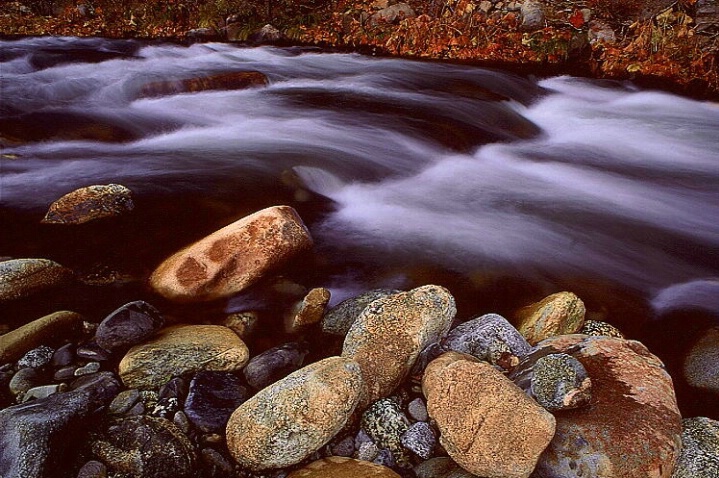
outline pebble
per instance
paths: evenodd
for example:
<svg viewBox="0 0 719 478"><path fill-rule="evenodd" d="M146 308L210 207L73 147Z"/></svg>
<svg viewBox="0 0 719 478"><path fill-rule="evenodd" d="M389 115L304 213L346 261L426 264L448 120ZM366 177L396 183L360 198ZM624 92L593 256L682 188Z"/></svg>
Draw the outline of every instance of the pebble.
<svg viewBox="0 0 719 478"><path fill-rule="evenodd" d="M399 475L387 467L359 460L342 457L329 457L313 462L300 469L294 471L286 478L401 478Z"/></svg>
<svg viewBox="0 0 719 478"><path fill-rule="evenodd" d="M187 416L182 410L175 412L173 418L173 422L181 431L187 435L190 431L191 427L189 420Z"/></svg>
<svg viewBox="0 0 719 478"><path fill-rule="evenodd" d="M201 371L196 374L190 383L189 390L184 406L184 410L191 423L200 430L206 433L223 431L231 414L243 403L249 398L250 394L248 390L237 376L228 372Z"/></svg>
<svg viewBox="0 0 719 478"><path fill-rule="evenodd" d="M76 366L72 365L61 367L61 368L57 369L53 375L53 380L58 381L65 381L70 380L76 377L75 374Z"/></svg>
<svg viewBox="0 0 719 478"><path fill-rule="evenodd" d="M259 322L259 317L258 312L249 311L231 314L223 321L223 325L231 329L243 340L247 340L255 331Z"/></svg>
<svg viewBox="0 0 719 478"><path fill-rule="evenodd" d="M584 323L585 317L585 307L583 302L573 293L565 291L553 294L535 303L521 309L516 314L519 325L517 328L531 345L535 345L542 340L554 336L579 333Z"/></svg>
<svg viewBox="0 0 719 478"><path fill-rule="evenodd" d="M185 399L188 393L188 381L181 377L175 377L161 386L158 391L158 399L169 398L176 398L184 402Z"/></svg>
<svg viewBox="0 0 719 478"><path fill-rule="evenodd" d="M203 448L200 453L201 459L209 468L210 476L230 476L234 470L233 464L219 452L212 448Z"/></svg>
<svg viewBox="0 0 719 478"><path fill-rule="evenodd" d="M78 473L77 478L107 478L107 467L101 462L94 460L92 460L85 463L81 468Z"/></svg>
<svg viewBox="0 0 719 478"><path fill-rule="evenodd" d="M432 457L437 444L437 434L428 422L418 422L411 425L401 436L401 443L403 447L412 452L423 459L428 459Z"/></svg>
<svg viewBox="0 0 719 478"><path fill-rule="evenodd" d="M606 322L595 320L586 320L579 333L592 336L607 336L619 338L625 338L621 331L612 325Z"/></svg>
<svg viewBox="0 0 719 478"><path fill-rule="evenodd" d="M54 384L50 385L44 385L31 388L25 392L22 398L22 404L31 400L42 399L59 392L61 386L58 384Z"/></svg>
<svg viewBox="0 0 719 478"><path fill-rule="evenodd" d="M311 325L318 323L322 320L325 310L331 298L331 294L329 290L325 288L314 288L308 292L306 296L298 303L292 309L285 319L285 333L292 334L300 332Z"/></svg>
<svg viewBox="0 0 719 478"><path fill-rule="evenodd" d="M95 333L95 340L98 346L110 352L124 352L131 347L140 343L154 335L164 324L164 319L158 310L146 302L142 301L135 301L124 305L107 316L99 325Z"/></svg>
<svg viewBox="0 0 719 478"><path fill-rule="evenodd" d="M98 362L89 362L83 366L78 368L74 371L74 375L78 377L80 376L87 375L98 372L102 365Z"/></svg>
<svg viewBox="0 0 719 478"><path fill-rule="evenodd" d="M395 458L395 454L388 449L384 448L380 449L375 457L372 461L372 463L383 466L388 468L392 468L397 466L397 461Z"/></svg>
<svg viewBox="0 0 719 478"><path fill-rule="evenodd" d="M40 378L36 369L28 367L19 370L14 374L9 382L9 389L12 394L17 396L23 394L33 387L39 384Z"/></svg>
<svg viewBox="0 0 719 478"><path fill-rule="evenodd" d="M255 389L261 389L282 378L301 367L308 352L307 348L297 343L288 343L271 348L260 354L252 358L243 369L243 373L248 384Z"/></svg>
<svg viewBox="0 0 719 478"><path fill-rule="evenodd" d="M29 351L18 360L17 367L20 368L29 367L39 369L50 363L55 350L48 346L43 345Z"/></svg>
<svg viewBox="0 0 719 478"><path fill-rule="evenodd" d="M81 224L98 219L117 216L133 210L134 206L131 196L131 191L124 186L116 184L92 185L75 190L63 196L51 204L47 213L41 222L53 224Z"/></svg>
<svg viewBox="0 0 719 478"><path fill-rule="evenodd" d="M76 353L77 357L81 359L93 361L100 361L100 362L109 360L111 357L108 351L103 349L93 342L90 342L77 348Z"/></svg>
<svg viewBox="0 0 719 478"><path fill-rule="evenodd" d="M362 428L377 446L380 450L387 448L393 455L396 462L407 462L407 457L404 451L401 441L401 437L409 428L409 421L402 411L396 401L390 398L384 398L376 401L369 406L362 416L361 423Z"/></svg>
<svg viewBox="0 0 719 478"><path fill-rule="evenodd" d="M52 357L51 361L51 365L55 368L60 368L68 366L72 364L75 357L75 351L74 353L75 345L72 343L68 343L55 350Z"/></svg>
<svg viewBox="0 0 719 478"><path fill-rule="evenodd" d="M417 421L428 421L429 417L427 411L426 404L422 398L419 397L414 399L409 403L407 407L409 416Z"/></svg>
<svg viewBox="0 0 719 478"><path fill-rule="evenodd" d="M158 401L149 413L150 416L165 418L173 417L180 407L178 398L174 397L170 397L166 398L160 398Z"/></svg>
<svg viewBox="0 0 719 478"><path fill-rule="evenodd" d="M352 457L355 451L355 441L353 436L347 436L333 444L330 448L331 454L335 456Z"/></svg>
<svg viewBox="0 0 719 478"><path fill-rule="evenodd" d="M137 404L140 398L140 392L136 389L129 389L121 392L113 399L108 408L109 413L115 415L121 415L125 414Z"/></svg>
<svg viewBox="0 0 719 478"><path fill-rule="evenodd" d="M10 301L27 297L40 292L60 286L69 282L73 275L71 270L51 260L31 258L23 258L0 261L0 302Z"/></svg>

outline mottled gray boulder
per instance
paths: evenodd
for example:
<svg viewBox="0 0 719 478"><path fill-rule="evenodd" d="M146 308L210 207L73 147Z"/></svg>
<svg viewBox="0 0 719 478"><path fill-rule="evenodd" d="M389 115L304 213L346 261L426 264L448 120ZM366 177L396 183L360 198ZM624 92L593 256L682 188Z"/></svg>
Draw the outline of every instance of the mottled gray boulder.
<svg viewBox="0 0 719 478"><path fill-rule="evenodd" d="M0 262L0 302L27 297L39 292L62 285L70 281L73 275L72 271L61 265L51 260L45 259L26 258L9 260Z"/></svg>
<svg viewBox="0 0 719 478"><path fill-rule="evenodd" d="M297 343L287 343L270 349L252 358L244 368L243 373L249 385L256 389L260 389L265 387L288 375L302 366L304 359L308 352L307 348Z"/></svg>
<svg viewBox="0 0 719 478"><path fill-rule="evenodd" d="M517 365L521 359L531 351L531 346L523 336L503 317L497 314L487 314L463 323L452 329L442 343L444 349L468 354L502 368L508 370Z"/></svg>
<svg viewBox="0 0 719 478"><path fill-rule="evenodd" d="M714 478L719 476L719 422L705 417L685 418L682 423L682 450L671 478Z"/></svg>
<svg viewBox="0 0 719 478"><path fill-rule="evenodd" d="M55 394L46 398L10 407L0 411L0 476L16 478L58 478L67 467L62 464L67 462L68 455L77 451L76 440L68 439L88 430L83 429L90 424L86 419L95 411L109 402L119 390L119 382L109 373L99 374L83 386L68 392Z"/></svg>
<svg viewBox="0 0 719 478"><path fill-rule="evenodd" d="M346 299L330 309L325 314L322 320L322 328L323 332L344 337L347 333L354 322L367 305L377 299L399 292L395 290L381 289L376 289L364 293L357 296Z"/></svg>
<svg viewBox="0 0 719 478"><path fill-rule="evenodd" d="M421 458L428 459L432 457L437 444L437 434L428 422L416 422L405 431L401 437L401 443L404 448L411 451Z"/></svg>
<svg viewBox="0 0 719 478"><path fill-rule="evenodd" d="M385 398L376 401L369 406L362 416L361 423L362 428L380 449L388 449L392 454L396 463L404 463L408 461L408 457L404 451L401 441L402 435L408 430L410 423L408 419L399 406L396 401L390 398Z"/></svg>
<svg viewBox="0 0 719 478"><path fill-rule="evenodd" d="M231 414L245 401L249 398L250 392L236 375L226 372L200 371L194 377L190 383L189 390L185 404L184 410L191 423L203 432L210 433L217 433L223 431Z"/></svg>
<svg viewBox="0 0 719 478"><path fill-rule="evenodd" d="M547 353L546 349L532 355L525 361L510 375L511 379L531 397L535 399L541 406L550 411L564 410L581 407L589 404L591 397L591 381L583 365L575 358L567 354L559 353Z"/></svg>
<svg viewBox="0 0 719 478"><path fill-rule="evenodd" d="M92 444L92 452L113 471L143 478L190 478L195 476L195 468L196 457L192 444L176 425L164 418L144 416L113 419Z"/></svg>
<svg viewBox="0 0 719 478"><path fill-rule="evenodd" d="M164 324L164 320L158 310L146 302L142 301L135 301L124 305L107 316L99 325L96 331L95 338L97 345L110 352L123 352L149 338L157 332Z"/></svg>

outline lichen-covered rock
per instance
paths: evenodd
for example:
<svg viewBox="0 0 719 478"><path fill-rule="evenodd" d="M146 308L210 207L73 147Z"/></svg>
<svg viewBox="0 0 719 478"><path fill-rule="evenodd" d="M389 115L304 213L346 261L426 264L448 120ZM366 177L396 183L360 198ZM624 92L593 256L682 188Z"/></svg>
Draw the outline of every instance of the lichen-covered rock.
<svg viewBox="0 0 719 478"><path fill-rule="evenodd" d="M313 324L320 322L331 297L331 293L328 289L320 287L310 290L302 300L298 302L285 319L285 331L290 334L298 332Z"/></svg>
<svg viewBox="0 0 719 478"><path fill-rule="evenodd" d="M287 478L396 478L400 478L400 476L389 468L369 462L350 458L333 456L312 462L308 465L289 474Z"/></svg>
<svg viewBox="0 0 719 478"><path fill-rule="evenodd" d="M17 360L27 351L43 344L59 342L65 339L72 339L80 332L84 316L70 311L59 311L31 322L0 336L0 363Z"/></svg>
<svg viewBox="0 0 719 478"><path fill-rule="evenodd" d="M672 381L659 359L653 355L639 342L608 337L593 337L582 335L565 335L551 338L539 344L538 351L546 349L553 353L566 353L579 360L592 380L592 406L563 411L557 415L557 427L555 437L540 458L535 473L536 478L553 478L559 476L587 476L607 478L670 478L681 448L681 418L676 401Z"/></svg>
<svg viewBox="0 0 719 478"><path fill-rule="evenodd" d="M531 397L547 410L555 411L581 407L589 404L591 397L591 380L583 366L578 360L568 354L545 354L539 353L532 355L525 361L510 375L511 379Z"/></svg>
<svg viewBox="0 0 719 478"><path fill-rule="evenodd" d="M347 333L354 322L367 305L377 299L399 292L398 290L376 289L364 293L344 300L326 312L322 320L322 331L327 333L344 337Z"/></svg>
<svg viewBox="0 0 719 478"><path fill-rule="evenodd" d="M594 320L586 320L578 333L593 336L606 336L618 338L625 338L621 331L612 325L606 322Z"/></svg>
<svg viewBox="0 0 719 478"><path fill-rule="evenodd" d="M456 313L455 300L445 288L433 285L427 285L412 290L377 299L367 306L353 324L344 341L342 355L358 362L361 368L365 386L365 391L360 407L391 394L408 373L422 350L429 344L438 340L446 334Z"/></svg>
<svg viewBox="0 0 719 478"><path fill-rule="evenodd" d="M351 359L340 357L330 357L309 365L260 391L234 411L228 422L226 432L228 449L235 460L241 465L253 470L259 470L284 467L298 463L323 446L343 428L356 408L362 391L362 377L359 365Z"/></svg>
<svg viewBox="0 0 719 478"><path fill-rule="evenodd" d="M163 326L164 320L159 311L149 304L143 301L135 301L124 305L107 316L99 325L95 334L95 340L97 345L110 352L124 351L150 337Z"/></svg>
<svg viewBox="0 0 719 478"><path fill-rule="evenodd" d="M520 360L531 351L531 347L524 337L503 317L497 314L487 314L463 323L452 329L442 343L443 349L469 354L477 358L498 366L505 370L509 370L518 364Z"/></svg>
<svg viewBox="0 0 719 478"><path fill-rule="evenodd" d="M287 206L275 206L251 214L223 228L178 252L164 261L151 275L150 284L156 292L171 300L182 301L202 301L228 297L251 285L268 271L279 266L294 255L310 247L312 242L309 232L295 210Z"/></svg>
<svg viewBox="0 0 719 478"><path fill-rule="evenodd" d="M55 224L81 224L98 219L122 215L135 209L131 192L127 187L116 184L94 185L81 188L66 194L51 204L47 213L41 222Z"/></svg>
<svg viewBox="0 0 719 478"><path fill-rule="evenodd" d="M361 423L361 427L380 449L387 449L392 453L394 460L398 463L405 463L409 460L403 449L401 441L401 437L408 429L410 425L409 421L395 400L388 398L384 398L376 401L369 406L362 416Z"/></svg>
<svg viewBox="0 0 719 478"><path fill-rule="evenodd" d="M532 346L543 340L553 336L577 333L582 328L585 318L585 307L582 301L574 294L570 292L561 292L551 295L536 303L530 305L518 311L517 316L519 324L517 328Z"/></svg>
<svg viewBox="0 0 719 478"><path fill-rule="evenodd" d="M179 325L163 329L152 339L130 349L119 364L119 375L127 388L147 389L156 388L165 383L173 377L202 370L217 371L239 371L247 363L249 356L248 348L236 334L226 327L214 325Z"/></svg>
<svg viewBox="0 0 719 478"><path fill-rule="evenodd" d="M236 72L228 72L202 77L177 80L171 80L154 82L143 85L139 93L139 98L153 97L169 95L188 92L196 92L212 90L237 90L265 86L269 83L268 78L263 73L256 71L240 71Z"/></svg>
<svg viewBox="0 0 719 478"><path fill-rule="evenodd" d="M70 281L73 275L72 271L61 265L51 260L45 259L26 258L24 259L13 259L0 262L0 302L24 298L45 290L62 285Z"/></svg>
<svg viewBox="0 0 719 478"><path fill-rule="evenodd" d="M717 374L717 368L719 365L719 327L714 327L708 329L699 335L686 353L682 365L682 372L687 384L697 389L714 393L719 395L719 374Z"/></svg>
<svg viewBox="0 0 719 478"><path fill-rule="evenodd" d="M554 435L555 419L494 367L471 356L454 352L448 352L429 364L422 382L422 390L427 399L429 415L436 423L440 431L440 441L451 458L466 470L475 475L487 478L527 478L533 471L540 455Z"/></svg>
<svg viewBox="0 0 719 478"><path fill-rule="evenodd" d="M714 478L719 476L719 422L706 417L696 417L683 419L682 444L682 450L671 478Z"/></svg>
<svg viewBox="0 0 719 478"><path fill-rule="evenodd" d="M137 416L112 420L97 440L92 443L92 451L111 469L117 472L145 478L189 478L195 476L194 470L196 458L192 444L176 425L164 418L148 416Z"/></svg>

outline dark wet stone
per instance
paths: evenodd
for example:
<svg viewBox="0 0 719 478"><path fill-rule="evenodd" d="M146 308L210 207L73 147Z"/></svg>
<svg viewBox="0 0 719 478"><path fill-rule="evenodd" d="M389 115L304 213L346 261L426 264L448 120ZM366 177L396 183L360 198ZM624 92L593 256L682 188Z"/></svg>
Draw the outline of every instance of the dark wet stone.
<svg viewBox="0 0 719 478"><path fill-rule="evenodd" d="M58 348L54 353L51 360L51 365L56 368L66 367L72 364L75 357L74 349L76 345L69 343Z"/></svg>
<svg viewBox="0 0 719 478"><path fill-rule="evenodd" d="M202 371L197 373L191 381L187 398L185 402L184 410L191 423L200 430L207 433L223 431L231 414L244 402L249 398L250 393L238 377L228 372Z"/></svg>
<svg viewBox="0 0 719 478"><path fill-rule="evenodd" d="M110 356L109 352L98 346L96 343L91 342L79 347L76 352L77 357L85 360L96 361L100 361L100 362L109 360Z"/></svg>
<svg viewBox="0 0 719 478"><path fill-rule="evenodd" d="M173 422L181 431L187 435L189 433L191 426L188 418L186 414L182 411L177 411L173 416Z"/></svg>
<svg viewBox="0 0 719 478"><path fill-rule="evenodd" d="M341 302L327 311L322 320L322 328L323 332L340 336L345 336L353 323L365 307L375 300L392 294L399 291L383 289L379 289L369 291L355 297L349 298Z"/></svg>
<svg viewBox="0 0 719 478"><path fill-rule="evenodd" d="M428 459L432 457L437 443L437 435L433 428L426 422L418 422L411 425L401 436L401 443L406 449L411 451L421 458Z"/></svg>
<svg viewBox="0 0 719 478"><path fill-rule="evenodd" d="M99 408L106 404L119 390L119 382L109 373L99 374L94 381L72 391L53 395L47 398L20 405L13 406L0 411L0 476L7 477L36 478L52 478L57 476L58 470L64 469L69 458L77 451L76 440L68 440L68 436L78 436L89 423L88 417Z"/></svg>
<svg viewBox="0 0 719 478"><path fill-rule="evenodd" d="M56 370L53 376L53 380L58 381L64 381L71 380L75 378L75 373L76 367L72 365L69 365Z"/></svg>
<svg viewBox="0 0 719 478"><path fill-rule="evenodd" d="M53 348L46 346L41 346L27 352L27 353L18 360L17 367L20 368L29 367L39 369L50 363L54 352Z"/></svg>
<svg viewBox="0 0 719 478"><path fill-rule="evenodd" d="M234 469L234 467L231 461L216 450L212 448L203 448L200 453L201 459L210 475L211 476L230 476Z"/></svg>
<svg viewBox="0 0 719 478"><path fill-rule="evenodd" d="M89 362L83 366L78 368L74 371L74 375L79 377L80 376L92 374L98 372L102 365L98 362Z"/></svg>
<svg viewBox="0 0 719 478"><path fill-rule="evenodd" d="M288 343L270 349L252 358L244 368L243 373L249 385L258 390L263 388L283 378L301 367L304 359L308 352L306 348L296 343Z"/></svg>
<svg viewBox="0 0 719 478"><path fill-rule="evenodd" d="M16 396L24 393L31 388L40 384L40 377L36 369L28 367L19 370L14 374L8 384L10 392Z"/></svg>
<svg viewBox="0 0 719 478"><path fill-rule="evenodd" d="M384 466L390 468L394 468L397 464L397 460L396 460L393 452L386 448L380 450L376 456L372 461L373 463Z"/></svg>
<svg viewBox="0 0 719 478"><path fill-rule="evenodd" d="M149 304L143 301L136 301L124 305L110 314L100 324L95 335L95 341L102 348L113 353L122 352L152 336L163 326L164 320L159 311Z"/></svg>
<svg viewBox="0 0 719 478"><path fill-rule="evenodd" d="M101 462L95 460L91 460L84 464L81 468L78 473L77 478L107 478L107 467Z"/></svg>
<svg viewBox="0 0 719 478"><path fill-rule="evenodd" d="M423 349L416 360L410 372L410 376L415 380L419 382L428 364L436 358L443 354L445 352L439 343L433 342Z"/></svg>
<svg viewBox="0 0 719 478"><path fill-rule="evenodd" d="M497 314L486 314L472 320L462 323L449 332L442 345L444 349L468 354L502 368L507 371L519 363L520 359L530 352L531 347L525 338L503 317Z"/></svg>
<svg viewBox="0 0 719 478"><path fill-rule="evenodd" d="M0 407L7 403L11 401L11 395L9 385L10 381L14 375L13 370L12 364L7 364L7 365L0 367Z"/></svg>
<svg viewBox="0 0 719 478"><path fill-rule="evenodd" d="M331 445L330 450L333 456L352 457L355 451L355 439L351 436L347 436L332 444Z"/></svg>
<svg viewBox="0 0 719 478"><path fill-rule="evenodd" d="M108 413L116 415L121 415L127 413L138 401L140 397L139 391L135 389L129 389L121 392L113 399L108 408Z"/></svg>
<svg viewBox="0 0 719 478"><path fill-rule="evenodd" d="M196 459L193 447L188 438L170 421L164 418L144 416L113 419L100 434L99 438L92 443L92 450L112 471L148 478L190 478L195 476L195 465Z"/></svg>
<svg viewBox="0 0 719 478"><path fill-rule="evenodd" d="M389 449L397 462L405 462L407 458L402 446L401 437L407 430L410 426L408 418L405 416L397 402L389 398L385 398L376 401L369 406L362 416L361 423L361 427L380 449Z"/></svg>
<svg viewBox="0 0 719 478"><path fill-rule="evenodd" d="M169 398L176 398L183 402L187 396L188 390L188 383L183 377L175 377L160 387L158 394L158 399Z"/></svg>
<svg viewBox="0 0 719 478"><path fill-rule="evenodd" d="M175 414L179 409L179 402L178 398L174 397L160 398L149 414L153 416L171 419Z"/></svg>
<svg viewBox="0 0 719 478"><path fill-rule="evenodd" d="M594 336L607 336L619 338L625 338L621 331L612 325L606 322L594 320L586 320L579 333Z"/></svg>

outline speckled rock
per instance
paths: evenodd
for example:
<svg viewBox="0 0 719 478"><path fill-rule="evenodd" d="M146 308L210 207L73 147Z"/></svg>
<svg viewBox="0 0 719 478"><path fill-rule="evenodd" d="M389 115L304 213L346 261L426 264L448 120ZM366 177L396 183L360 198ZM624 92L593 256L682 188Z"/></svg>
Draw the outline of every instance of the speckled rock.
<svg viewBox="0 0 719 478"><path fill-rule="evenodd" d="M349 458L333 456L313 462L308 465L289 474L287 478L395 478L400 478L400 476L389 468L368 462Z"/></svg>
<svg viewBox="0 0 719 478"><path fill-rule="evenodd" d="M398 290L376 289L364 293L354 297L349 298L341 302L327 311L322 320L322 331L327 333L344 337L365 307L375 300L399 292Z"/></svg>
<svg viewBox="0 0 719 478"><path fill-rule="evenodd" d="M304 359L308 352L307 348L297 343L287 343L276 347L271 348L251 359L243 370L243 373L249 385L256 389L261 389L288 375L302 366Z"/></svg>
<svg viewBox="0 0 719 478"><path fill-rule="evenodd" d="M169 299L179 301L198 301L211 300L231 296L252 284L270 270L278 267L296 254L310 247L312 242L309 232L293 208L286 206L277 206L262 210L239 220L223 228L178 252L164 261L151 275L150 284L156 292Z"/></svg>
<svg viewBox="0 0 719 478"><path fill-rule="evenodd" d="M695 417L683 419L682 444L682 450L671 478L714 478L719 476L719 422L706 417Z"/></svg>
<svg viewBox="0 0 719 478"><path fill-rule="evenodd" d="M238 371L247 363L249 356L248 348L236 334L226 327L215 325L179 325L163 329L151 340L130 349L119 364L119 374L124 384L129 388L147 389L159 387L173 377L202 370L227 371Z"/></svg>
<svg viewBox="0 0 719 478"><path fill-rule="evenodd" d="M533 471L540 455L554 435L555 419L494 367L471 356L454 352L448 352L432 362L427 368L422 383L422 390L427 399L429 415L436 423L440 431L440 441L451 458L466 470L475 475L487 478L527 478Z"/></svg>
<svg viewBox="0 0 719 478"><path fill-rule="evenodd" d="M511 379L531 397L535 399L541 406L550 411L555 411L581 407L589 404L591 399L591 380L583 366L576 358L566 354L545 354L540 352L529 357L510 375Z"/></svg>
<svg viewBox="0 0 719 478"><path fill-rule="evenodd" d="M56 475L58 469L78 451L75 441L68 439L68 432L77 433L84 431L90 423L88 419L97 409L105 405L119 390L119 385L113 376L108 373L98 375L95 380L85 386L65 393L55 394L46 398L19 405L12 406L0 411L0 476L18 478L48 478Z"/></svg>
<svg viewBox="0 0 719 478"><path fill-rule="evenodd" d="M426 422L416 422L405 431L401 437L401 443L404 448L412 452L421 458L426 460L432 457L437 443L437 436L433 428Z"/></svg>
<svg viewBox="0 0 719 478"><path fill-rule="evenodd" d="M365 392L360 405L360 409L377 399L389 396L409 372L420 353L427 345L438 340L446 334L456 313L455 300L445 288L434 285L427 285L412 290L377 299L367 306L353 324L344 341L342 355L358 362L361 368L365 386Z"/></svg>
<svg viewBox="0 0 719 478"><path fill-rule="evenodd" d="M585 308L583 302L574 294L570 292L561 292L551 295L538 302L519 310L517 316L519 324L517 328L530 344L534 345L549 337L576 333L582 328L585 318Z"/></svg>
<svg viewBox="0 0 719 478"><path fill-rule="evenodd" d="M41 222L55 224L81 224L98 219L122 215L135 209L131 192L127 187L116 184L94 185L81 188L66 194L52 204L44 218Z"/></svg>
<svg viewBox="0 0 719 478"><path fill-rule="evenodd" d="M239 377L228 372L200 371L195 375L190 384L189 391L184 408L185 412L191 423L203 432L208 433L220 432L224 431L228 420L232 413L245 401L249 398L250 393L247 387L243 386Z"/></svg>
<svg viewBox="0 0 719 478"><path fill-rule="evenodd" d="M16 360L29 350L44 344L57 342L65 338L72 339L80 332L83 320L83 316L74 312L66 311L60 311L38 319L0 336L0 363Z"/></svg>
<svg viewBox="0 0 719 478"><path fill-rule="evenodd" d="M32 349L27 352L18 360L17 365L18 368L30 367L33 368L41 368L49 364L54 353L54 349L46 345L42 345Z"/></svg>
<svg viewBox="0 0 719 478"><path fill-rule="evenodd" d="M71 270L51 260L28 258L26 259L13 259L0 262L0 302L18 299L30 296L36 293L68 283L74 275Z"/></svg>
<svg viewBox="0 0 719 478"><path fill-rule="evenodd" d="M193 446L187 437L168 419L148 416L138 416L112 420L92 444L92 452L112 470L144 478L190 478L195 476L195 466L196 458Z"/></svg>
<svg viewBox="0 0 719 478"><path fill-rule="evenodd" d="M164 325L164 320L159 311L145 301L135 301L124 305L107 316L99 325L95 334L95 340L97 345L110 352L122 352L152 336Z"/></svg>
<svg viewBox="0 0 719 478"><path fill-rule="evenodd" d="M365 411L362 416L361 423L361 427L380 449L387 448L392 454L396 463L406 463L408 459L401 442L402 435L406 432L410 425L408 418L404 414L397 402L390 398L384 398L373 402Z"/></svg>
<svg viewBox="0 0 719 478"><path fill-rule="evenodd" d="M116 415L121 415L126 413L137 403L140 398L140 392L136 389L129 389L121 392L113 399L108 408L108 413Z"/></svg>
<svg viewBox="0 0 719 478"><path fill-rule="evenodd" d="M94 460L92 460L85 463L81 468L78 473L77 478L107 478L107 467L101 462Z"/></svg>
<svg viewBox="0 0 719 478"><path fill-rule="evenodd" d="M625 338L621 331L612 325L606 322L594 320L585 320L584 324L578 333L593 336L606 336L618 338Z"/></svg>
<svg viewBox="0 0 719 478"><path fill-rule="evenodd" d="M39 384L41 379L37 371L34 368L29 367L18 370L9 382L9 391L14 395L20 395L25 393L26 391Z"/></svg>
<svg viewBox="0 0 719 478"><path fill-rule="evenodd" d="M579 360L592 380L592 406L564 411L557 415L557 427L555 437L540 459L535 472L536 478L552 478L558 476L587 476L607 478L669 478L681 449L681 418L676 402L672 381L658 358L653 355L639 342L608 337L590 337L583 335L565 335L551 338L539 344L538 351L547 350L551 353L566 353Z"/></svg>
<svg viewBox="0 0 719 478"><path fill-rule="evenodd" d="M543 28L545 25L545 20L544 7L542 3L531 0L527 0L522 3L521 10L521 17L522 19L521 28L528 31L537 30Z"/></svg>
<svg viewBox="0 0 719 478"><path fill-rule="evenodd" d="M687 384L698 389L719 394L719 374L717 374L717 368L719 365L719 327L714 327L708 329L700 335L690 347L684 358L682 365L682 372Z"/></svg>
<svg viewBox="0 0 719 478"><path fill-rule="evenodd" d="M320 287L310 290L307 294L291 311L285 319L285 331L290 334L299 332L305 328L322 320L325 310L331 298L331 294L328 289Z"/></svg>
<svg viewBox="0 0 719 478"><path fill-rule="evenodd" d="M417 421L428 421L429 419L427 412L426 404L422 398L417 397L408 404L407 409L408 413L410 417Z"/></svg>
<svg viewBox="0 0 719 478"><path fill-rule="evenodd" d="M503 370L508 370L517 365L522 357L530 353L531 347L525 338L503 317L497 314L487 314L463 323L452 329L442 343L443 349L469 354L494 365L500 366Z"/></svg>
<svg viewBox="0 0 719 478"><path fill-rule="evenodd" d="M450 457L437 457L423 462L415 467L414 470L417 478L478 478L457 465Z"/></svg>
<svg viewBox="0 0 719 478"><path fill-rule="evenodd" d="M231 416L226 431L228 448L234 459L243 466L256 470L284 467L298 463L323 446L345 425L357 406L363 386L360 366L352 360L342 357L330 357L309 365L262 390L239 407Z"/></svg>

